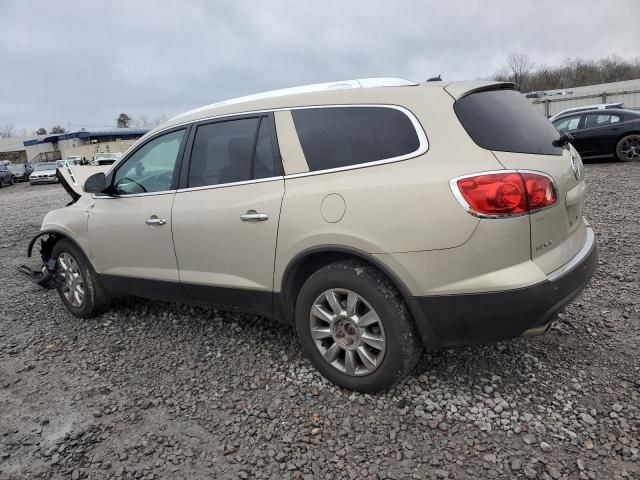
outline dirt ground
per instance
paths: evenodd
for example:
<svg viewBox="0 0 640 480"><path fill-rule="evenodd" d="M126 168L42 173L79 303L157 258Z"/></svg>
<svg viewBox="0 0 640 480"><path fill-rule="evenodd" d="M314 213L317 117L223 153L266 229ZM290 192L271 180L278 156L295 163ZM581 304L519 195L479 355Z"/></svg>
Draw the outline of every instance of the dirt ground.
<svg viewBox="0 0 640 480"><path fill-rule="evenodd" d="M589 188L586 215L596 231L600 255L599 270L583 294L565 311L545 336L481 346L442 349L425 355L413 375L390 392L374 396L345 392L323 380L303 357L291 329L259 317L136 299L119 299L108 313L90 321L75 318L66 311L55 292L39 290L14 270L24 261L26 246L48 210L63 207L68 199L61 186L17 185L0 189L0 479L128 479L281 478L458 479L513 478L546 479L640 479L640 164L603 163L585 166Z"/></svg>

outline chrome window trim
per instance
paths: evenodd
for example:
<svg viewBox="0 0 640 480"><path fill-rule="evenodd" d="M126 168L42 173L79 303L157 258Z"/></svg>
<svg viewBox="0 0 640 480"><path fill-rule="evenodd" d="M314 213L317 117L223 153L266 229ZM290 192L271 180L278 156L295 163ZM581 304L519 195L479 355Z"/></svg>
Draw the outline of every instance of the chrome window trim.
<svg viewBox="0 0 640 480"><path fill-rule="evenodd" d="M189 187L177 190L177 193L189 192L205 190L239 186L258 183L263 183L281 180L283 180L285 176L275 176L273 177L269 177L236 182L225 183L223 184L208 185L196 187Z"/></svg>
<svg viewBox="0 0 640 480"><path fill-rule="evenodd" d="M135 194L111 195L98 195L95 193L91 194L94 199L114 199L123 198L142 197L159 195L174 194L177 190L173 190L161 191L155 192L151 192Z"/></svg>
<svg viewBox="0 0 640 480"><path fill-rule="evenodd" d="M266 114L275 112L322 108L387 108L400 111L409 118L418 137L419 144L416 150L405 155L347 166L321 170L304 172L260 179L198 187L191 187L169 191L115 196L114 198L151 195L156 194L201 190L212 188L219 188L280 179L288 180L303 177L339 172L398 162L418 157L427 152L429 148L428 138L421 124L415 114L405 107L393 104L373 103L361 104L334 104L312 105L258 110L241 112L237 112L194 119L171 125L153 132L153 138L168 130L176 129L193 124L232 117ZM115 166L126 159L126 154L104 174L108 175ZM138 142L130 147L132 151L137 148Z"/></svg>
<svg viewBox="0 0 640 480"><path fill-rule="evenodd" d="M495 219L514 218L528 215L540 212L557 206L560 202L560 193L557 184L552 176L544 172L526 169L505 169L503 170L498 170L484 171L460 176L452 178L449 182L450 189L458 202L467 213L478 218ZM464 198L458 187L457 182L460 180L481 175L500 174L506 173L530 173L540 175L549 179L552 183L556 192L557 198L556 202L551 205L541 208L520 213L501 215L492 215L480 213L473 209Z"/></svg>

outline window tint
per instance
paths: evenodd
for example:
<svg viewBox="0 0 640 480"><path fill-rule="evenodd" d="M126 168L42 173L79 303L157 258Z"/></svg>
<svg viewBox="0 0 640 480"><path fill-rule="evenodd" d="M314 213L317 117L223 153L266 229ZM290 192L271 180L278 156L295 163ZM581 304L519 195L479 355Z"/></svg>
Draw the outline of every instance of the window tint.
<svg viewBox="0 0 640 480"><path fill-rule="evenodd" d="M556 121L554 124L557 130L561 132L569 131L577 129L580 121L580 116L575 117L571 117Z"/></svg>
<svg viewBox="0 0 640 480"><path fill-rule="evenodd" d="M616 123L620 121L620 117L618 115L606 114L587 114L585 122L585 128L602 126L607 125L611 123Z"/></svg>
<svg viewBox="0 0 640 480"><path fill-rule="evenodd" d="M269 122L267 118L263 117L260 124L260 127L256 144L253 171L253 178L256 179L273 177L277 175L275 167L271 134L269 126Z"/></svg>
<svg viewBox="0 0 640 480"><path fill-rule="evenodd" d="M412 153L419 148L419 139L411 120L402 112L395 109L380 107L330 107L325 108L296 109L291 112L304 154L310 171L314 171L348 166L392 158Z"/></svg>
<svg viewBox="0 0 640 480"><path fill-rule="evenodd" d="M113 185L117 194L132 194L165 191L170 189L177 157L185 130L181 129L158 137L148 142L131 155L115 172Z"/></svg>
<svg viewBox="0 0 640 480"><path fill-rule="evenodd" d="M256 133L260 120L259 118L248 118L201 125L197 129L192 148L188 181L188 187L197 187L244 181L251 179L251 161Z"/></svg>
<svg viewBox="0 0 640 480"><path fill-rule="evenodd" d="M480 147L490 150L537 154L561 155L562 148L553 146L552 141L559 138L559 133L549 121L519 92L511 90L499 90L474 93L461 98L455 102L454 109L460 121L469 135Z"/></svg>

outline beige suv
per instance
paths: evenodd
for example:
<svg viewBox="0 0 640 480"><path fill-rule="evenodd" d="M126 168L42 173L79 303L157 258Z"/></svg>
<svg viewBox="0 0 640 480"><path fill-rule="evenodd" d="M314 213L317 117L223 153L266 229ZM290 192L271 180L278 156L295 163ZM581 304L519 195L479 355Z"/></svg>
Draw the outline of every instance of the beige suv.
<svg viewBox="0 0 640 480"><path fill-rule="evenodd" d="M597 266L595 236L582 215L585 185L580 157L570 144L511 84L488 82L433 82L417 84L397 79L367 79L291 89L222 102L183 114L147 134L107 171L82 180L91 167L69 167L58 174L74 200L68 207L47 213L37 238L41 238L42 270L31 275L43 286L57 288L67 309L80 318L104 312L113 296L129 295L210 305L276 318L294 326L306 355L323 376L344 387L370 393L390 387L413 369L423 349L544 333L557 313L582 290Z"/></svg>

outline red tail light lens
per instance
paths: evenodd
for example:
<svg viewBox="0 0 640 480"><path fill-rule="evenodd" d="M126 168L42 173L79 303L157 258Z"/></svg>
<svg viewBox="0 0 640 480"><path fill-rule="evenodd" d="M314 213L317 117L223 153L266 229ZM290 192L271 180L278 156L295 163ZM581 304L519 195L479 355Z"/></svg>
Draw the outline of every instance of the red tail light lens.
<svg viewBox="0 0 640 480"><path fill-rule="evenodd" d="M460 203L469 208L471 213L483 216L505 216L521 214L534 211L554 204L557 200L557 193L552 180L545 175L528 172L504 171L506 172L493 172L462 178L452 182L452 187Z"/></svg>

